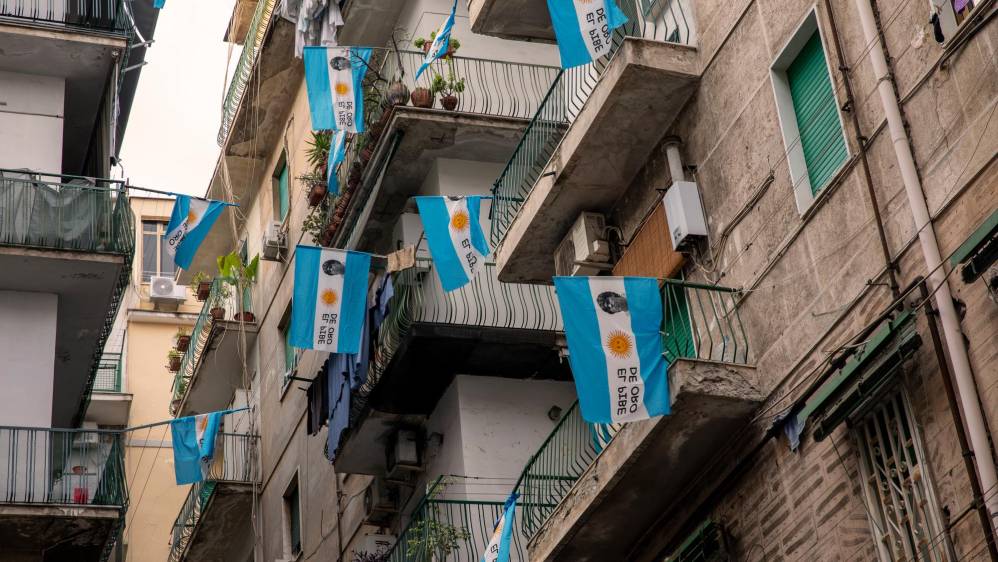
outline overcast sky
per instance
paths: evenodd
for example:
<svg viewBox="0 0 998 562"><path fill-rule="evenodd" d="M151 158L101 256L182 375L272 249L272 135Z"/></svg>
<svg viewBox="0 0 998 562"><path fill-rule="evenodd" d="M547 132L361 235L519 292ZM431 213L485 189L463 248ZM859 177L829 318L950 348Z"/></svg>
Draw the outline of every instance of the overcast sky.
<svg viewBox="0 0 998 562"><path fill-rule="evenodd" d="M233 0L169 0L159 15L154 44L147 53L148 64L143 68L120 153L124 174L134 185L196 195L204 195L218 156L216 137L220 123L220 105L227 82L225 76L227 60L230 74L238 59L240 47L233 46L230 60L230 46L222 40L232 12ZM120 168L115 175L122 176Z"/></svg>

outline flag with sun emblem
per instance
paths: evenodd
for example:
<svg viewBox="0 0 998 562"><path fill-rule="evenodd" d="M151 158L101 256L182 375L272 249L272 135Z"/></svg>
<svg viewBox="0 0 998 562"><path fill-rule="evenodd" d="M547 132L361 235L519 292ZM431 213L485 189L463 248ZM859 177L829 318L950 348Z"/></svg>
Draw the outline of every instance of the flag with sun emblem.
<svg viewBox="0 0 998 562"><path fill-rule="evenodd" d="M290 343L293 347L349 354L359 353L366 306L371 256L365 253L299 245L296 250L295 261L294 293L292 304Z"/></svg>
<svg viewBox="0 0 998 562"><path fill-rule="evenodd" d="M663 317L663 306L656 279L636 277L553 277L568 343L570 364L575 381L583 418L592 423L613 423L640 420L669 413L670 409L666 362L660 333Z"/></svg>
<svg viewBox="0 0 998 562"><path fill-rule="evenodd" d="M348 47L331 47L311 46L304 48L303 55L307 92L313 130L343 130L355 133L363 132L364 115L362 82L372 50L368 48Z"/></svg>
<svg viewBox="0 0 998 562"><path fill-rule="evenodd" d="M449 292L461 288L472 280L478 271L482 269L490 250L480 220L481 196L452 197L440 196L421 196L415 198L432 258L444 290Z"/></svg>
<svg viewBox="0 0 998 562"><path fill-rule="evenodd" d="M620 9L614 0L547 0L549 10L561 58L561 66L566 69L586 64L608 54L612 46L612 34L614 30L627 22L628 18Z"/></svg>
<svg viewBox="0 0 998 562"><path fill-rule="evenodd" d="M454 25L457 5L457 0L455 0L449 15L444 21L436 32L422 64L417 70L415 74L416 81L420 76L431 63L441 57L447 54L449 50L451 32Z"/></svg>
<svg viewBox="0 0 998 562"><path fill-rule="evenodd" d="M338 195L339 191L339 181L336 172L337 166L344 161L346 150L346 137L347 133L344 129L332 135L330 150L327 159L327 184L329 193L333 195Z"/></svg>
<svg viewBox="0 0 998 562"><path fill-rule="evenodd" d="M175 476L177 485L195 483L203 480L209 472L214 455L214 448L222 416L232 410L223 411L179 418L171 421L171 433L174 456Z"/></svg>
<svg viewBox="0 0 998 562"><path fill-rule="evenodd" d="M514 522L516 502L519 496L515 491L507 499L504 506L503 511L495 525L494 531L482 557L481 562L510 562L510 546Z"/></svg>
<svg viewBox="0 0 998 562"><path fill-rule="evenodd" d="M171 217L164 236L167 245L166 250L178 266L184 269L188 269L200 245L227 203L216 201L194 198L183 195L177 195Z"/></svg>

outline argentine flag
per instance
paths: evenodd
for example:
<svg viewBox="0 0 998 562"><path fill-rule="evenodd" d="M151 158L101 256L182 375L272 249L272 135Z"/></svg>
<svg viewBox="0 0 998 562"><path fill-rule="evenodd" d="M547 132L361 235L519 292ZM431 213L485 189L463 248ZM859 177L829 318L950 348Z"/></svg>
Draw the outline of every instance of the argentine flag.
<svg viewBox="0 0 998 562"><path fill-rule="evenodd" d="M311 116L312 130L343 130L355 133L363 132L364 115L362 82L372 50L370 48L309 46L304 48L303 54L307 92Z"/></svg>
<svg viewBox="0 0 998 562"><path fill-rule="evenodd" d="M614 0L547 0L548 6L560 53L562 68L571 68L589 63L609 53L612 45L612 31L629 21Z"/></svg>
<svg viewBox="0 0 998 562"><path fill-rule="evenodd" d="M455 16L457 4L457 0L455 0L449 15L436 32L434 39L421 65L417 70L415 74L415 79L418 80L420 76L431 63L444 55L448 52L451 32L455 21Z"/></svg>
<svg viewBox="0 0 998 562"><path fill-rule="evenodd" d="M469 283L483 266L490 251L480 220L480 212L481 196L452 197L440 196L420 196L415 198L433 261L444 290L449 292L460 288Z"/></svg>
<svg viewBox="0 0 998 562"><path fill-rule="evenodd" d="M348 354L359 354L366 307L371 256L365 253L300 245L296 249L290 342L293 347Z"/></svg>
<svg viewBox="0 0 998 562"><path fill-rule="evenodd" d="M509 562L510 558L510 546L513 528L515 523L515 508L516 502L519 496L514 492L508 498L505 503L502 514L496 523L494 531L480 562Z"/></svg>
<svg viewBox="0 0 998 562"><path fill-rule="evenodd" d="M193 198L185 195L177 195L171 217L164 236L167 243L166 251L178 266L184 269L188 269L200 245L227 203L216 201Z"/></svg>
<svg viewBox="0 0 998 562"><path fill-rule="evenodd" d="M230 411L222 411L193 416L179 418L171 421L171 429L176 481L177 485L188 484L203 481L209 472L214 454L215 443L222 416Z"/></svg>
<svg viewBox="0 0 998 562"><path fill-rule="evenodd" d="M327 189L330 194L335 195L339 194L339 181L336 175L336 167L344 161L346 151L345 147L347 131L341 130L336 132L332 135L329 154L327 158Z"/></svg>
<svg viewBox="0 0 998 562"><path fill-rule="evenodd" d="M586 421L594 423L614 423L641 420L670 413L670 404L667 375L667 363L663 356L663 345L660 331L663 319L663 306L656 279L636 277L554 277L555 288L563 318L571 366L583 417Z"/></svg>

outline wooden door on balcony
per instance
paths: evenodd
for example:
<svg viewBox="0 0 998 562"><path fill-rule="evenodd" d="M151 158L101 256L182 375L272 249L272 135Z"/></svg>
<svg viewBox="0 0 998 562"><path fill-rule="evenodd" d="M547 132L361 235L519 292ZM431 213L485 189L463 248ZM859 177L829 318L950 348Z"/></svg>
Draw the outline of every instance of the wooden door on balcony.
<svg viewBox="0 0 998 562"><path fill-rule="evenodd" d="M623 255L613 268L613 276L638 276L662 278L673 277L681 270L685 259L683 255L673 250L670 230L666 216L664 205L659 203L654 210L639 228L637 233L625 250Z"/></svg>

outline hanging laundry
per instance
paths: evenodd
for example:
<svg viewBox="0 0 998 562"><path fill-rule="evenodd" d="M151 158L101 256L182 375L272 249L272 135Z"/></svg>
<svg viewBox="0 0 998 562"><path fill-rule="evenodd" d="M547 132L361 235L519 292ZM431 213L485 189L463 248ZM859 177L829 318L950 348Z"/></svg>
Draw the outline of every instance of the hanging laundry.
<svg viewBox="0 0 998 562"><path fill-rule="evenodd" d="M316 435L327 422L330 412L330 406L328 382L329 372L332 363L331 358L327 358L322 367L313 380L307 391L308 408L307 413L307 428L309 435Z"/></svg>
<svg viewBox="0 0 998 562"><path fill-rule="evenodd" d="M344 367L345 355L337 355L337 361L328 379L331 404L330 409L329 426L327 440L327 457L330 462L334 461L339 450L342 433L349 427L350 407L350 386L346 376L337 370L338 367Z"/></svg>

